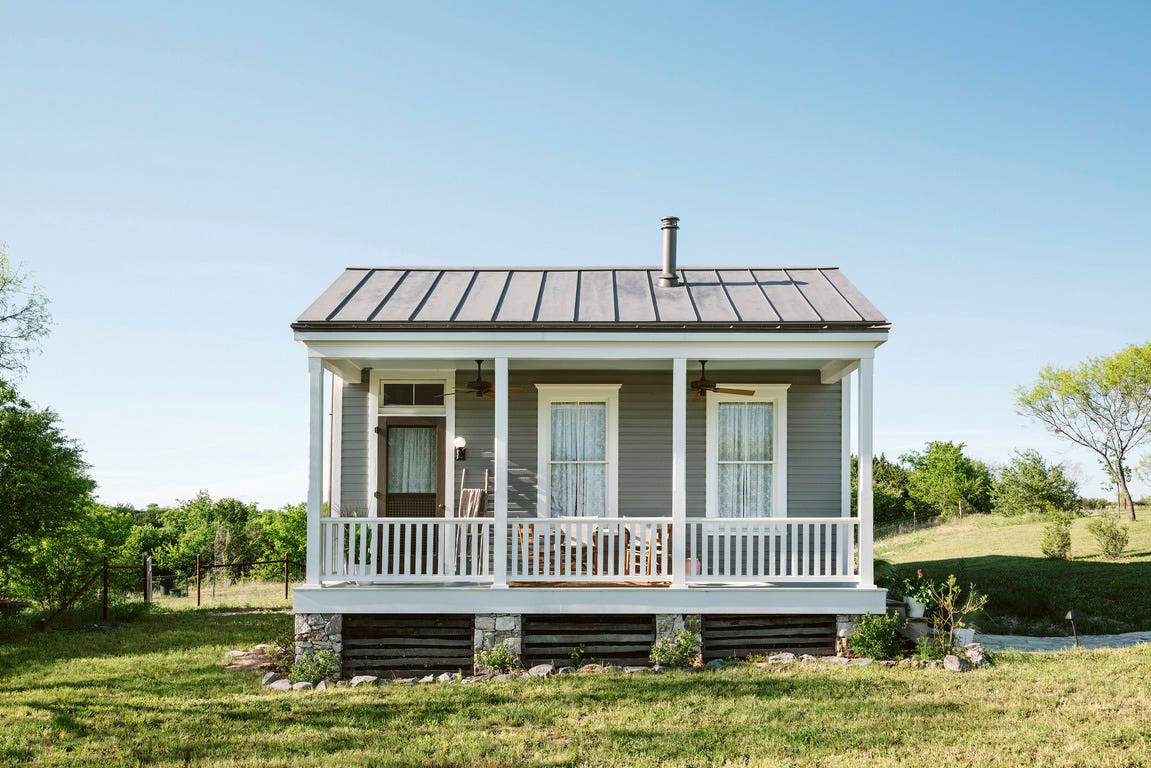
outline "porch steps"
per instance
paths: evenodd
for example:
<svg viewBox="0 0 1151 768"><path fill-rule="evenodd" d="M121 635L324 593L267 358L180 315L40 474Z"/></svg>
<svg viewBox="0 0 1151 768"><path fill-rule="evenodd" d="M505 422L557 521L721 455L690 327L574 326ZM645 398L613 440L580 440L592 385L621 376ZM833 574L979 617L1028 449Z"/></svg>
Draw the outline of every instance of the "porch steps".
<svg viewBox="0 0 1151 768"><path fill-rule="evenodd" d="M655 638L655 615L524 615L523 620L522 656L526 666L544 663L555 663L561 666L571 663L571 652L582 644L585 664L593 658L599 663L628 666L648 664L650 650Z"/></svg>
<svg viewBox="0 0 1151 768"><path fill-rule="evenodd" d="M473 667L474 615L401 615L345 614L343 621L343 676L374 675L381 677L406 677L462 671L467 675Z"/></svg>
<svg viewBox="0 0 1151 768"><path fill-rule="evenodd" d="M799 654L826 655L835 654L836 616L827 615L765 616L739 615L706 615L702 615L703 661L725 658L777 653L786 651Z"/></svg>

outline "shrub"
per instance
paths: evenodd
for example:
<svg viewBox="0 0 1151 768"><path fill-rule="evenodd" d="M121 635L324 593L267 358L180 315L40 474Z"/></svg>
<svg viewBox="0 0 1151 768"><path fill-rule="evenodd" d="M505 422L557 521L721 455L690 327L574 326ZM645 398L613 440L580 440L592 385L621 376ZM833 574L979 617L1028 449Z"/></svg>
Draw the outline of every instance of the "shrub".
<svg viewBox="0 0 1151 768"><path fill-rule="evenodd" d="M692 632L685 630L681 630L672 638L665 637L660 639L652 646L649 657L652 662L674 666L689 666L695 663L699 656L701 646L698 637Z"/></svg>
<svg viewBox="0 0 1151 768"><path fill-rule="evenodd" d="M1066 515L1054 515L1045 527L1041 544L1041 550L1046 558L1059 560L1066 560L1070 558L1071 540L1071 518Z"/></svg>
<svg viewBox="0 0 1151 768"><path fill-rule="evenodd" d="M1088 522L1087 527L1098 543L1104 556L1111 559L1120 559L1129 542L1129 534L1127 529L1119 524L1115 516L1105 513L1094 518Z"/></svg>
<svg viewBox="0 0 1151 768"><path fill-rule="evenodd" d="M897 613L883 615L866 614L860 617L848 638L849 647L854 655L879 659L893 659L900 655L903 644L903 638L900 632L903 623Z"/></svg>
<svg viewBox="0 0 1151 768"><path fill-rule="evenodd" d="M494 672L504 674L522 666L518 657L505 643L500 643L492 648L476 651L475 656L475 664L477 671Z"/></svg>
<svg viewBox="0 0 1151 768"><path fill-rule="evenodd" d="M1007 515L1020 515L1028 513L1054 513L1076 511L1080 506L1076 484L1065 473L1062 464L1048 464L1036 450L1016 451L1008 465L1001 470L998 483L993 490L994 509L997 513Z"/></svg>
<svg viewBox="0 0 1151 768"><path fill-rule="evenodd" d="M968 619L982 611L988 602L988 596L977 593L973 585L969 585L965 597L963 588L959 587L956 576L950 574L944 582L936 586L936 599L935 608L931 618L932 627L935 633L933 644L938 646L941 658L953 649L953 633L955 629L965 627Z"/></svg>
<svg viewBox="0 0 1151 768"><path fill-rule="evenodd" d="M340 666L336 659L335 654L331 651L323 650L316 652L310 652L302 656L291 668L290 677L293 681L306 681L315 685L322 681L338 678Z"/></svg>
<svg viewBox="0 0 1151 768"><path fill-rule="evenodd" d="M269 652L275 671L281 674L289 674L295 660L295 637L294 622L290 621L284 622L273 641L269 643L270 647Z"/></svg>
<svg viewBox="0 0 1151 768"><path fill-rule="evenodd" d="M922 661L933 660L941 660L951 651L950 647L937 642L935 638L926 636L919 638L916 644L916 649L912 655L912 658Z"/></svg>

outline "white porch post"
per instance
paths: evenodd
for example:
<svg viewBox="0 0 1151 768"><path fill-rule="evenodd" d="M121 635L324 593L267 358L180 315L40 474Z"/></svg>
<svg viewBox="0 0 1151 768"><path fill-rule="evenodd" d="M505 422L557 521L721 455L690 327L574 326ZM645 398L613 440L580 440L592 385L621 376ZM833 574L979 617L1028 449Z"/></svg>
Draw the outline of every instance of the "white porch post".
<svg viewBox="0 0 1151 768"><path fill-rule="evenodd" d="M508 421L509 414L508 401L508 357L495 358L494 449L494 559L493 587L498 588L507 588L508 530Z"/></svg>
<svg viewBox="0 0 1151 768"><path fill-rule="evenodd" d="M320 543L321 539L320 522L323 504L324 468L324 378L325 374L321 357L308 357L309 383L309 463L306 540L307 544L306 567L306 584L319 585L321 560Z"/></svg>
<svg viewBox="0 0 1151 768"><path fill-rule="evenodd" d="M841 392L841 516L849 519L852 515L851 504L850 469L852 450L851 433L852 429L851 386L852 377L849 373L840 380ZM840 537L840 562L850 565L853 552L854 537L851 533L851 529L847 528L844 535Z"/></svg>
<svg viewBox="0 0 1151 768"><path fill-rule="evenodd" d="M687 367L685 358L674 358L672 376L672 548L672 588L685 588L688 556L686 547L687 527L686 504L686 415Z"/></svg>
<svg viewBox="0 0 1151 768"><path fill-rule="evenodd" d="M859 367L859 390L858 394L859 412L858 498L859 516L859 572L860 586L869 587L874 586L873 565L873 492L872 483L874 402L873 383L874 358L862 358Z"/></svg>

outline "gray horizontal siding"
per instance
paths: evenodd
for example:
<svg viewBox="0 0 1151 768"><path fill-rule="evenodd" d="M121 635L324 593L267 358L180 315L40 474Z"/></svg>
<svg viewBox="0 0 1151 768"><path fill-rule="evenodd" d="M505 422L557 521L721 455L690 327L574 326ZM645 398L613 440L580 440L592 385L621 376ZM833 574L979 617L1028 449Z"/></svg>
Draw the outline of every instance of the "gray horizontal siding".
<svg viewBox="0 0 1151 768"><path fill-rule="evenodd" d="M341 457L340 469L341 487L340 512L344 514L366 514L369 505L368 472L368 397L367 370L362 382L357 383L344 382L342 400Z"/></svg>

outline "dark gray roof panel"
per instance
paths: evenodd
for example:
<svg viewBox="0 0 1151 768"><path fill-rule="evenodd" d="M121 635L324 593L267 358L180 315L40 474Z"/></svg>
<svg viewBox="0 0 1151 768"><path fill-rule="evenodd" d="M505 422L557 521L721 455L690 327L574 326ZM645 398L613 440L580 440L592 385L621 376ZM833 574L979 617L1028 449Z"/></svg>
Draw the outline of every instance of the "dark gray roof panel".
<svg viewBox="0 0 1151 768"><path fill-rule="evenodd" d="M292 326L300 330L335 329L361 330L409 328L463 330L494 327L509 330L533 328L732 329L766 330L807 329L888 329L888 321L837 269L824 267L684 269L679 286L659 287L660 270L625 268L486 269L348 268Z"/></svg>

